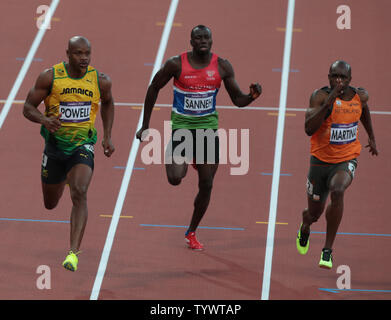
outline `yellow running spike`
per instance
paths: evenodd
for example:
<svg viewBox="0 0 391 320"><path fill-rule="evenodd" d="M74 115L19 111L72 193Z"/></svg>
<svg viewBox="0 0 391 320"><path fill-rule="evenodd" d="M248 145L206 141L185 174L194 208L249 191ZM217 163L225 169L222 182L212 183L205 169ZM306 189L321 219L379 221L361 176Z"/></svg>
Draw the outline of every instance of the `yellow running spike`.
<svg viewBox="0 0 391 320"><path fill-rule="evenodd" d="M73 272L77 270L78 261L78 257L77 256L80 252L73 253L73 251L69 251L69 253L63 263L64 268Z"/></svg>
<svg viewBox="0 0 391 320"><path fill-rule="evenodd" d="M309 234L305 243L305 239L302 238L301 232L301 228L302 224L301 224L297 235L296 242L296 246L299 253L300 254L304 255L308 252L309 246ZM305 244L303 247L302 244Z"/></svg>
<svg viewBox="0 0 391 320"><path fill-rule="evenodd" d="M327 269L331 269L332 267L332 250L330 249L323 249L321 255L321 257L319 263L319 267Z"/></svg>

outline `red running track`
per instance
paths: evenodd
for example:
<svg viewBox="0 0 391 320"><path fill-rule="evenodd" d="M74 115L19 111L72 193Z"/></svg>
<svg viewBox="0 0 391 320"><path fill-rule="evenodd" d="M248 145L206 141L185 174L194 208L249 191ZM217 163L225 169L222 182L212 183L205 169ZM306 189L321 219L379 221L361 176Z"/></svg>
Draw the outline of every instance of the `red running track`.
<svg viewBox="0 0 391 320"><path fill-rule="evenodd" d="M385 14L391 8L386 0L376 2L376 6L366 1L346 1L352 12L352 29L343 31L336 28L338 1L298 0L296 4L286 116L277 215L276 227L269 299L390 299L391 279L386 269L389 261L390 222L385 202L390 171L386 130L390 109L383 86L389 73L387 59L390 49L383 37L390 26ZM121 214L133 218L120 218L98 299L213 299L258 300L261 295L271 187L277 119L275 112L255 107L277 107L279 102L282 62L287 1L202 1L194 3L180 0L164 59L190 49L189 36L192 27L201 23L211 27L214 40L213 51L230 61L234 67L237 80L244 92L253 81L261 82L264 90L262 97L244 110L220 108L220 127L227 129L250 129L250 158L248 174L241 176L230 175L230 165L221 165L216 177L212 201L197 234L206 247L204 252L192 252L185 248L183 237L185 228L142 226L147 225L187 226L190 219L197 181L195 171L190 169L181 187L172 187L167 183L163 165L144 165L140 158L140 148ZM0 254L8 258L0 266L0 299L89 299L94 282L111 218L100 216L113 214L124 171L128 157L141 109L117 104L113 137L117 152L109 159L104 158L98 144L96 155L96 168L89 192L89 219L83 242L79 268L75 273L68 272L60 266L68 247L70 200L67 192L54 212L43 209L39 172L43 145L38 126L25 120L21 114L23 99L41 71L65 58L66 41L75 34L85 35L93 45L92 65L112 78L115 102L142 104L154 62L170 1L153 0L147 3L119 1L113 6L104 1L95 1L94 7L84 2L61 1L55 13L51 28L45 35L0 132L0 144L2 152L1 180L0 227L3 243ZM356 178L346 197L345 215L339 231L349 234L336 236L335 268L329 272L317 267L324 235L315 233L311 238L311 250L305 257L297 255L295 241L301 211L305 205L305 178L308 167L309 140L303 129L304 109L313 90L327 84L327 71L331 62L342 57L352 64L353 85L366 87L370 94L370 109L386 113L372 115L380 156L372 159L364 149L360 158ZM17 58L24 58L37 31L35 26L39 1L30 1L28 5L5 1L2 5L8 14L1 22L0 34L9 46L0 52L2 64L0 99L6 99L22 64ZM337 293L323 290L336 288L338 265L348 265L351 270L352 290ZM51 269L51 290L38 290L36 268L45 264ZM169 108L160 106L154 111L150 125L162 131L164 120L169 120ZM173 97L170 84L159 95L158 104L170 104ZM218 96L218 106L232 106L223 87ZM312 230L320 232L326 230L323 217ZM61 222L20 221L20 219L53 220ZM360 138L365 144L366 134L361 128ZM96 126L102 132L100 119ZM208 229L220 226L227 229Z"/></svg>

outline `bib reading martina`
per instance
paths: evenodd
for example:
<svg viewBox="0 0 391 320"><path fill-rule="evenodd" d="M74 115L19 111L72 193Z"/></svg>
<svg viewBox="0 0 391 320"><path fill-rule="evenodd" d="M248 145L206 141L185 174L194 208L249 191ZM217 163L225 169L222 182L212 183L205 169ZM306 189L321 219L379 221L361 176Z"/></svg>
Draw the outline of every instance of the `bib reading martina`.
<svg viewBox="0 0 391 320"><path fill-rule="evenodd" d="M51 134L55 139L57 148L67 154L71 154L74 149L84 144L95 144L97 139L97 132L94 126L96 117L99 107L100 93L97 70L91 66L89 66L84 76L80 78L71 78L68 74L64 62L53 65L53 80L51 90L49 96L44 100L45 106L45 117L58 116L61 112L61 128L54 133L50 133L44 126L41 126L41 134L47 142Z"/></svg>

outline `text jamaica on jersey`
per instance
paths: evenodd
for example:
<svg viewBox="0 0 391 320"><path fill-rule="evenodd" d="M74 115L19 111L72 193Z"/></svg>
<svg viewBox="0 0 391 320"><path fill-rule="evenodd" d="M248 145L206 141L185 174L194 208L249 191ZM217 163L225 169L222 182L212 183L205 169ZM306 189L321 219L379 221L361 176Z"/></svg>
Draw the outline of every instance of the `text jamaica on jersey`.
<svg viewBox="0 0 391 320"><path fill-rule="evenodd" d="M60 95L69 94L80 94L85 95L89 97L93 97L93 92L87 89L77 88L63 88L63 90L60 94Z"/></svg>

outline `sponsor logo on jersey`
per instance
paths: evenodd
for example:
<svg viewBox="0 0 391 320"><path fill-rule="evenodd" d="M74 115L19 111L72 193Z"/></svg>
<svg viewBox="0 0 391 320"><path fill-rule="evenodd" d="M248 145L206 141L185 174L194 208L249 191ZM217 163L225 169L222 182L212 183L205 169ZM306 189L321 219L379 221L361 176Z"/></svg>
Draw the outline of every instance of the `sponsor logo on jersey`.
<svg viewBox="0 0 391 320"><path fill-rule="evenodd" d="M206 80L211 81L215 80L214 74L215 76L215 71L213 70L209 70L207 71L206 71L208 78L207 76Z"/></svg>

